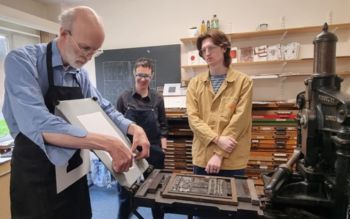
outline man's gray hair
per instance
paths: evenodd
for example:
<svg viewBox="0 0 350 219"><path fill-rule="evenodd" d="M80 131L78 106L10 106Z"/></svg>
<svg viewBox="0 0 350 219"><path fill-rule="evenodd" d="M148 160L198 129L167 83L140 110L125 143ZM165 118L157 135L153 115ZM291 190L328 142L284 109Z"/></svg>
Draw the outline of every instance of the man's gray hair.
<svg viewBox="0 0 350 219"><path fill-rule="evenodd" d="M59 20L61 27L66 30L71 30L72 24L74 20L75 16L75 9L77 8L71 8L62 12L59 16Z"/></svg>
<svg viewBox="0 0 350 219"><path fill-rule="evenodd" d="M62 28L66 30L71 30L73 23L78 15L80 14L82 14L87 18L91 18L96 19L98 23L102 25L102 21L100 17L92 8L85 6L79 6L71 8L70 8L62 12L59 16L59 21Z"/></svg>

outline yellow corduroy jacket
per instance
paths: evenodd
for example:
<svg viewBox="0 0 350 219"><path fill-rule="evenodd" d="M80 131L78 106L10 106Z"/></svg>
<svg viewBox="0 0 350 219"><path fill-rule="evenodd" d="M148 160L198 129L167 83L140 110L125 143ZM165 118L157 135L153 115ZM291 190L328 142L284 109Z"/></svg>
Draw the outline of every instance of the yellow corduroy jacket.
<svg viewBox="0 0 350 219"><path fill-rule="evenodd" d="M202 73L191 79L187 89L187 95L186 100L189 123L190 127L194 134L192 149L193 164L197 166L205 168L207 163L214 153L216 153L224 157L221 169L226 170L233 170L246 168L249 158L251 144L252 112L252 92L253 82L247 75L229 68L227 75L220 88L216 94L214 93L209 75L209 72ZM213 141L216 136L232 136L238 143L232 153L228 153L223 150L217 145Z"/></svg>

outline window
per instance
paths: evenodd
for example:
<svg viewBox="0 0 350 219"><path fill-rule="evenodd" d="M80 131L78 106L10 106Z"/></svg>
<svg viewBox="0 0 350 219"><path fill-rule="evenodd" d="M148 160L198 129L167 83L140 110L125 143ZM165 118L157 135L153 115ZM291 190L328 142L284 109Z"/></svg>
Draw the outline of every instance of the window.
<svg viewBox="0 0 350 219"><path fill-rule="evenodd" d="M0 25L0 108L1 109L3 104L4 98L4 80L5 76L4 71L4 60L6 56L7 53L12 49L18 48L24 46L24 45L35 44L40 42L40 39L38 35L31 34L27 34L23 32L12 30L12 31L5 27L3 31Z"/></svg>
<svg viewBox="0 0 350 219"><path fill-rule="evenodd" d="M5 57L9 50L9 43L8 36L4 34L0 33L0 99L0 105L2 108L4 93L4 61Z"/></svg>

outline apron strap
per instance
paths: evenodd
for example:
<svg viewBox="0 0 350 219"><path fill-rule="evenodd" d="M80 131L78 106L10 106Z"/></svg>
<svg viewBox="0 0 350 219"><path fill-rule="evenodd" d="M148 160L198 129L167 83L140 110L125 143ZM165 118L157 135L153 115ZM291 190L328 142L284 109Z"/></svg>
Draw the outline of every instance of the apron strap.
<svg viewBox="0 0 350 219"><path fill-rule="evenodd" d="M53 76L52 59L52 41L48 43L47 48L46 60L48 75L49 87L52 87L54 85Z"/></svg>
<svg viewBox="0 0 350 219"><path fill-rule="evenodd" d="M48 74L48 77L49 87L55 86L54 85L53 69L52 64L52 41L50 41L47 46L46 62ZM74 81L78 84L78 87L82 87L81 86L77 78L76 73L74 73L73 76Z"/></svg>

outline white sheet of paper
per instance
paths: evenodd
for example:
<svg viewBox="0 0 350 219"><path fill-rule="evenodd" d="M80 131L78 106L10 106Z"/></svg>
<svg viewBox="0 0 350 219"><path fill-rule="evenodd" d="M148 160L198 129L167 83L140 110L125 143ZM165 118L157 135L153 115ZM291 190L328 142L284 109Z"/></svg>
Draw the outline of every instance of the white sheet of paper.
<svg viewBox="0 0 350 219"><path fill-rule="evenodd" d="M91 113L77 116L78 120L81 122L88 132L100 133L101 134L113 136L119 139L123 142L123 141L117 133L113 128L107 121L103 116L101 112L93 112L95 113ZM125 147L129 147L125 144L124 145Z"/></svg>
<svg viewBox="0 0 350 219"><path fill-rule="evenodd" d="M68 164L64 166L56 166L56 184L57 194L61 192L68 187L85 175L89 172L90 166L90 155L89 150L82 149L80 152L80 155L83 161L81 165L74 169L68 172L67 173L67 168Z"/></svg>
<svg viewBox="0 0 350 219"><path fill-rule="evenodd" d="M164 104L165 108L186 108L186 96L164 96Z"/></svg>
<svg viewBox="0 0 350 219"><path fill-rule="evenodd" d="M123 141L115 130L111 125L103 116L101 112L93 112L95 113L91 113L77 116L78 119L83 125L88 132L92 132L107 135L113 136L120 139L123 143ZM128 172L124 173L118 173L119 177L121 177L126 174L129 176L124 179L128 182L126 183L132 185L134 181L135 182L138 177L142 175L142 173L139 168L135 168L135 163L133 163L133 165L129 170ZM111 156L107 152L100 150L94 150L94 151L112 173L114 173L112 166L112 160ZM128 147L128 145L124 144L125 147Z"/></svg>

